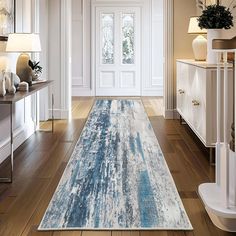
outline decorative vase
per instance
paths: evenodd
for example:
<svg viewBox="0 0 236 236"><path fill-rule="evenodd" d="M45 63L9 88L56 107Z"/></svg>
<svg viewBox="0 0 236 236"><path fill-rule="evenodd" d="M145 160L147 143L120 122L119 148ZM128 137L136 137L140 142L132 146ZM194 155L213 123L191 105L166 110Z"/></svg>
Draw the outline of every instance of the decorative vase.
<svg viewBox="0 0 236 236"><path fill-rule="evenodd" d="M7 92L11 94L15 94L16 92L15 81L15 77L13 73L9 72L4 72L3 75L3 80L5 80L5 88Z"/></svg>
<svg viewBox="0 0 236 236"><path fill-rule="evenodd" d="M6 95L5 82L5 78L4 80L3 75L1 79L0 77L0 96L2 97Z"/></svg>
<svg viewBox="0 0 236 236"><path fill-rule="evenodd" d="M208 29L207 32L207 63L210 64L217 64L217 55L212 48L212 43L213 39L220 39L221 37L221 35L222 29Z"/></svg>
<svg viewBox="0 0 236 236"><path fill-rule="evenodd" d="M10 78L10 86L8 88L8 92L11 94L15 94L16 92L16 87L14 85L14 77L12 73L9 75L11 75Z"/></svg>
<svg viewBox="0 0 236 236"><path fill-rule="evenodd" d="M8 74L11 74L7 72L3 72L3 80L5 80L5 86L6 92L9 92L9 88L11 87L11 82L10 75Z"/></svg>

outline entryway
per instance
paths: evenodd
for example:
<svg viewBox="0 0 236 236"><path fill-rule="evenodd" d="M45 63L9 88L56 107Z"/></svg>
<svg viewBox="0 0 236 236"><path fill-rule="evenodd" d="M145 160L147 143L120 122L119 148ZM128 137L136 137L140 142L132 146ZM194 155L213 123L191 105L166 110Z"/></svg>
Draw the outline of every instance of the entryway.
<svg viewBox="0 0 236 236"><path fill-rule="evenodd" d="M141 32L140 7L96 7L96 26L95 43L96 51L95 76L96 96L141 96L141 82L140 78L141 62Z"/></svg>

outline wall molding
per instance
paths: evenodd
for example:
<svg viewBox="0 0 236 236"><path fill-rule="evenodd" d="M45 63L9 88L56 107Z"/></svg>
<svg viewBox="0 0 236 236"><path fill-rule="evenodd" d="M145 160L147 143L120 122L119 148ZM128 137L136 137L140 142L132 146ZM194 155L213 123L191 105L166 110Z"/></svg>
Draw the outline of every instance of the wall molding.
<svg viewBox="0 0 236 236"><path fill-rule="evenodd" d="M164 90L163 86L155 86L155 88L149 88L143 89L142 94L142 96L146 96L149 97L147 96L154 97L152 96L162 97L163 95L163 88Z"/></svg>
<svg viewBox="0 0 236 236"><path fill-rule="evenodd" d="M34 125L33 120L32 122L28 122L24 124L25 125L18 128L19 129L14 130L13 134L14 140L14 150L15 150L27 139L34 133ZM1 143L0 144L0 163L2 163L10 154L10 137Z"/></svg>
<svg viewBox="0 0 236 236"><path fill-rule="evenodd" d="M61 10L60 14L61 18L60 20L61 30L61 36L60 34L61 42L61 46L60 44L61 52L61 66L60 64L61 72L61 82L60 80L61 86L61 92L60 94L61 98L61 102L60 113L59 111L58 115L61 114L61 119L69 118L71 109L71 85L72 81L71 64L72 61L71 56L71 42L72 38L71 27L72 21L71 4L71 0L60 0L61 4L60 8ZM55 112L55 117L57 117L57 111L56 109ZM63 117L66 116L68 117Z"/></svg>
<svg viewBox="0 0 236 236"><path fill-rule="evenodd" d="M72 96L75 97L82 97L80 96L85 97L92 97L96 95L92 93L94 92L92 91L91 91L90 87L85 88L87 87L82 88L84 87L73 87L72 90Z"/></svg>
<svg viewBox="0 0 236 236"><path fill-rule="evenodd" d="M59 120L63 119L61 120L65 119L69 119L70 115L70 110L66 110L65 108L65 110L61 109L54 109L53 111L54 117L54 119L59 119ZM49 117L52 117L52 111L50 108L49 111Z"/></svg>
<svg viewBox="0 0 236 236"><path fill-rule="evenodd" d="M170 117L174 118L174 74L173 70L174 66L173 62L174 54L174 32L173 19L174 11L173 13L174 7L174 0L164 0L164 94L165 114L165 118L169 119L169 117Z"/></svg>

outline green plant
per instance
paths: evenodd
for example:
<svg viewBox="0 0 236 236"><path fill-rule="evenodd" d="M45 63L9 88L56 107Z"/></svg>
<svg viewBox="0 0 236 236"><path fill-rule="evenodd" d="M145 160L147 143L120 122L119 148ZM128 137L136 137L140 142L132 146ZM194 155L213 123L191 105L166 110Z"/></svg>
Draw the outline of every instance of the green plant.
<svg viewBox="0 0 236 236"><path fill-rule="evenodd" d="M233 21L233 16L231 12L229 6L228 8L220 4L220 1L217 1L217 3L212 5L205 6L205 8L202 12L202 15L198 18L199 26L202 29L229 29L234 26Z"/></svg>
<svg viewBox="0 0 236 236"><path fill-rule="evenodd" d="M36 75L40 75L42 72L42 68L39 64L40 62L33 61L29 60L28 65L29 65Z"/></svg>

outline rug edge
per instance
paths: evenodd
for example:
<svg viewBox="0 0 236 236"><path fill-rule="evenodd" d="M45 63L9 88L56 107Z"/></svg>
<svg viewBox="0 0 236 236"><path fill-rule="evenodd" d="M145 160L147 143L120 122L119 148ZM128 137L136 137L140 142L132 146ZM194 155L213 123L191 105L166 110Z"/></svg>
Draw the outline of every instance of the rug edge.
<svg viewBox="0 0 236 236"><path fill-rule="evenodd" d="M189 228L153 228L53 228L43 229L39 227L38 226L37 231L45 232L46 231L193 231L194 229L193 227Z"/></svg>

